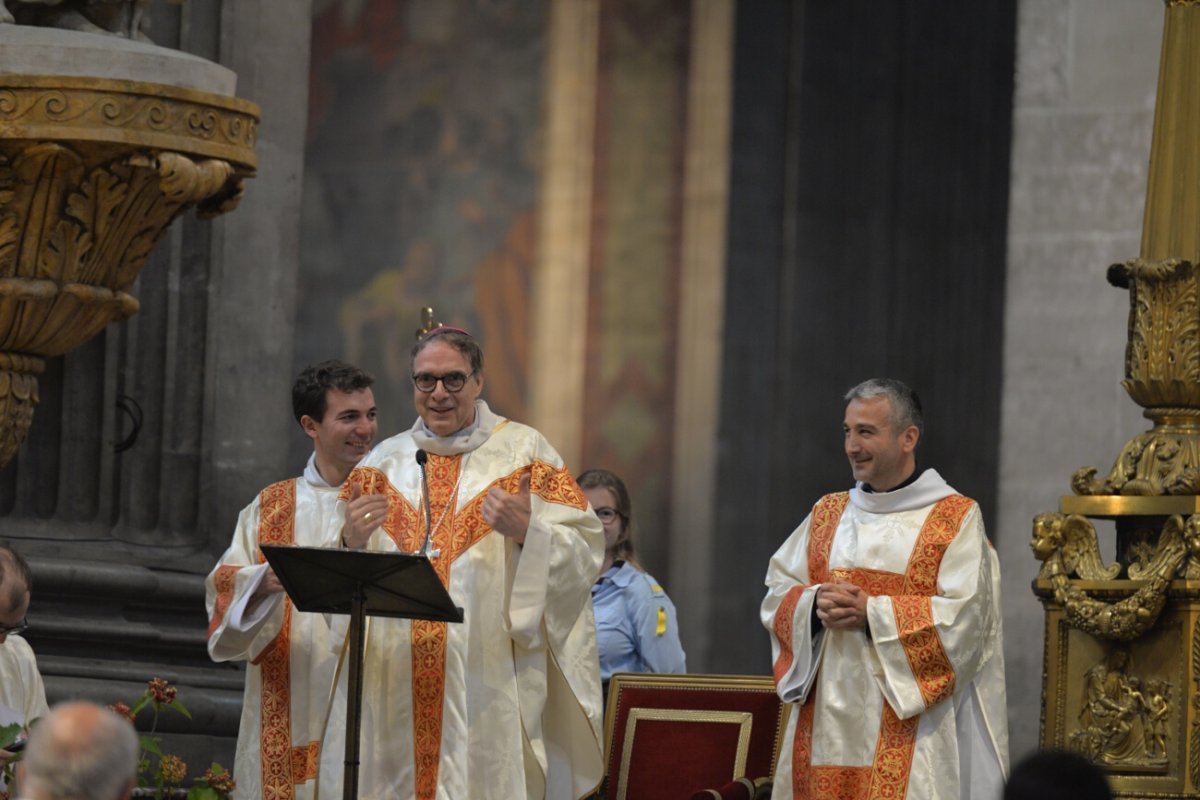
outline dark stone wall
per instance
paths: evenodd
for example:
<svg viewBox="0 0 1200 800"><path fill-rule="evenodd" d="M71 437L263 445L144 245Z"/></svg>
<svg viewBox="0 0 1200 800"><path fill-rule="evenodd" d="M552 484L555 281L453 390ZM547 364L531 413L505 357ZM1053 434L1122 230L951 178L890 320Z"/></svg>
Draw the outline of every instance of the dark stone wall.
<svg viewBox="0 0 1200 800"><path fill-rule="evenodd" d="M989 524L995 521L1009 166L1016 8L1013 0L972 3L745 3L737 5L728 272L717 526L716 628L733 646L713 650L713 671L747 672L767 670L770 651L765 632L744 622L756 618L762 580L768 559L823 493L849 488L852 480L840 445L845 389L870 376L892 376L911 384L922 398L928 426L917 455L921 467L936 467L956 489L979 500Z"/></svg>
<svg viewBox="0 0 1200 800"><path fill-rule="evenodd" d="M261 487L287 474L288 437L294 434L289 401L307 82L310 3L305 0L190 0L187 4L149 3L154 43L219 62L238 74L238 96L256 102L263 110L257 138L258 172L234 213L210 223L189 213L172 225L159 242L132 292L140 301L140 312L46 367L33 427L17 458L0 470L0 537L29 558L34 576L28 632L51 703L74 698L133 704L154 676L174 683L192 715L166 714L157 724L164 751L180 754L197 777L215 760L232 767L245 665L212 663L207 654L204 577L230 540L238 512ZM146 711L137 720L144 731L153 725Z"/></svg>

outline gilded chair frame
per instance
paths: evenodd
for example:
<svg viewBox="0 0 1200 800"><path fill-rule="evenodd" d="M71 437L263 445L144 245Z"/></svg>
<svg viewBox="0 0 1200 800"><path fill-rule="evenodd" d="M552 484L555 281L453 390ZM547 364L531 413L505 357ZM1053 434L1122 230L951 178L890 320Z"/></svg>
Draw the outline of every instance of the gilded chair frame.
<svg viewBox="0 0 1200 800"><path fill-rule="evenodd" d="M703 724L725 724L737 726L737 744L728 780L765 777L745 775L755 714L741 709L687 708L687 702L680 702L679 707L636 707L629 709L623 721L621 752L616 773L607 775L608 799L613 800L627 800L629 770L636 741L638 723L645 721L666 721ZM626 690L659 690L677 694L681 701L685 700L688 692L706 693L745 692L775 695L776 690L773 678L768 676L696 674L618 673L611 678L604 727L606 771L614 767L612 759L623 695ZM770 760L770 770L773 775L790 710L790 705L782 703L772 736L773 745Z"/></svg>

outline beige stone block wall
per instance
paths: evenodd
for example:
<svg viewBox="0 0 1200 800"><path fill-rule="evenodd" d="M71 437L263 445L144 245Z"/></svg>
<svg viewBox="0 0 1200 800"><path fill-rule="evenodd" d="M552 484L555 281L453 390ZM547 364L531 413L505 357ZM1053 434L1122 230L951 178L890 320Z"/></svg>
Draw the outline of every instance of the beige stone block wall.
<svg viewBox="0 0 1200 800"><path fill-rule="evenodd" d="M1018 22L1004 355L998 547L1004 567L1005 631L1012 761L1037 748L1041 697L1043 613L1029 586L1039 567L1029 548L1031 521L1037 513L1056 510L1074 469L1088 464L1107 472L1125 440L1150 426L1121 388L1129 295L1107 284L1106 267L1139 254L1164 5L1154 0L1020 0ZM1105 557L1111 559L1113 546L1111 529L1102 529Z"/></svg>

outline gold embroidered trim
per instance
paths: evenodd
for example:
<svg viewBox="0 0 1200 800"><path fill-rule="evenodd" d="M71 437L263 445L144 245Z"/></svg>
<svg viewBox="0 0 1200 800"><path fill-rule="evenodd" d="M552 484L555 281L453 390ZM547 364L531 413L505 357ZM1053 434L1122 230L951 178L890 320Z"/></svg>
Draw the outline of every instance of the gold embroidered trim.
<svg viewBox="0 0 1200 800"><path fill-rule="evenodd" d="M789 589L776 611L773 622L773 632L780 646L780 652L773 669L774 678L777 685L781 682L790 670L794 660L793 643L794 636L793 619L798 602L803 592L807 587L798 585Z"/></svg>
<svg viewBox="0 0 1200 800"><path fill-rule="evenodd" d="M274 800L292 800L295 795L295 767L292 754L290 679L290 634L292 607L290 599L285 596L283 624L278 635L255 660L261 671L261 710L260 743L262 779L262 797ZM294 536L296 501L295 480L268 485L260 494L259 544L294 544ZM258 557L260 563L266 562L260 550Z"/></svg>
<svg viewBox="0 0 1200 800"><path fill-rule="evenodd" d="M812 584L827 582L829 572L828 563L833 541L840 518L849 501L849 492L842 492L823 496L813 508L808 547L809 569L809 577Z"/></svg>

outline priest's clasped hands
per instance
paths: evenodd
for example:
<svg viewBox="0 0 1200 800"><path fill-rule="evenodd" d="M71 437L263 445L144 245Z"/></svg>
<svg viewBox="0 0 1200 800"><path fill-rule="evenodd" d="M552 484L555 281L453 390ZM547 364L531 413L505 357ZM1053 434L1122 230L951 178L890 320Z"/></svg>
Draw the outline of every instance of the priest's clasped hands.
<svg viewBox="0 0 1200 800"><path fill-rule="evenodd" d="M837 630L851 630L864 628L866 624L866 614L868 594L858 586L846 582L837 581L823 584L818 588L816 598L816 608L818 618L826 628Z"/></svg>

